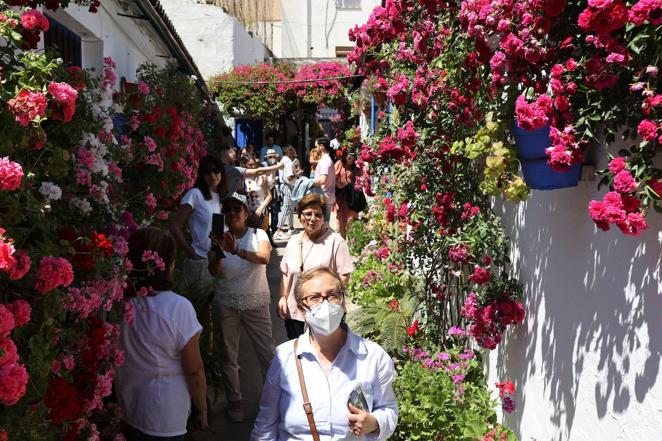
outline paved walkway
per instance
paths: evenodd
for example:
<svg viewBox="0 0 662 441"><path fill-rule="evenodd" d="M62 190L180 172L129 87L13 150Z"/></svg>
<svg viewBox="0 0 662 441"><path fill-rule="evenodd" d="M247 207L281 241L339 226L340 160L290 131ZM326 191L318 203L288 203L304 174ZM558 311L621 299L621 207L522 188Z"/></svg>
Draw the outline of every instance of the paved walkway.
<svg viewBox="0 0 662 441"><path fill-rule="evenodd" d="M233 423L228 420L225 411L225 404L224 397L221 402L212 406L209 412L210 426L206 431L193 434L188 438L194 441L247 441L257 414L262 387L262 379L259 373L260 369L252 344L248 338L242 335L240 342L240 352L239 363L242 367L240 377L245 418L244 423ZM270 262L267 268L267 275L272 298L271 307L271 312L273 335L277 345L287 340L283 323L276 314L276 308L279 295L280 272L279 267L286 242L278 242L277 247L273 249Z"/></svg>

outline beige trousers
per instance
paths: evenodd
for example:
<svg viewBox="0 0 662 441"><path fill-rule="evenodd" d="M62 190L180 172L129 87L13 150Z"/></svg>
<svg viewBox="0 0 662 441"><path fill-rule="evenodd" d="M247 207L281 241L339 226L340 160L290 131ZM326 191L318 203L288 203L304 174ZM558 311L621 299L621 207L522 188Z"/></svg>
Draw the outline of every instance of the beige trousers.
<svg viewBox="0 0 662 441"><path fill-rule="evenodd" d="M238 361L240 334L243 329L251 341L259 362L263 381L266 376L267 371L275 354L275 344L272 334L272 325L270 315L269 304L257 308L246 310L240 310L224 306L219 307L222 323L222 330L225 353L221 360L221 367L227 391L228 401L236 401L241 400L241 393L239 377L239 366Z"/></svg>

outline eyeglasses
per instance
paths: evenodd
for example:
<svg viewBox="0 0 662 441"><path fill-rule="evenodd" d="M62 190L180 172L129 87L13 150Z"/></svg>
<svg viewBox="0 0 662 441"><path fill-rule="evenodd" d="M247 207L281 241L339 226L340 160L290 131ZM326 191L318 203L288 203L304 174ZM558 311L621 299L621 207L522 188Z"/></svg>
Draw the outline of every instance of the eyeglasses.
<svg viewBox="0 0 662 441"><path fill-rule="evenodd" d="M219 169L213 168L214 169L209 169L205 171L204 171L203 175L206 176L213 174L217 174L221 173Z"/></svg>
<svg viewBox="0 0 662 441"><path fill-rule="evenodd" d="M231 206L224 206L222 209L222 213L226 214L231 212L237 214L242 212L242 206L238 205L235 205Z"/></svg>
<svg viewBox="0 0 662 441"><path fill-rule="evenodd" d="M308 219L314 218L321 219L325 216L321 213L319 212L309 211L307 212L302 212L301 215L303 218Z"/></svg>
<svg viewBox="0 0 662 441"><path fill-rule="evenodd" d="M334 291L324 295L317 293L307 296L303 297L302 300L303 303L310 307L318 305L323 301L326 300L330 303L334 304L338 304L342 303L345 294L341 291Z"/></svg>

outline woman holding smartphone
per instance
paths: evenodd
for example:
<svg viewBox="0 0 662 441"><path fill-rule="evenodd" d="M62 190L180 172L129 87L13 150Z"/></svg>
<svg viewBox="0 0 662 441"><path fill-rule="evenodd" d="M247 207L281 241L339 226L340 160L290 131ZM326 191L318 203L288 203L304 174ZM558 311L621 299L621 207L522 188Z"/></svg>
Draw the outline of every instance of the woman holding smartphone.
<svg viewBox="0 0 662 441"><path fill-rule="evenodd" d="M220 362L228 400L227 415L232 422L239 422L243 420L242 398L239 380L239 342L241 333L245 333L252 342L264 377L273 357L275 344L272 335L272 326L269 308L270 294L266 273L266 265L270 262L271 246L266 232L256 228L249 228L247 223L249 212L247 198L243 195L235 193L223 199L223 212L228 230L221 238L215 230L212 235L214 247L209 253L209 270L214 277L214 309L220 314L225 355Z"/></svg>
<svg viewBox="0 0 662 441"><path fill-rule="evenodd" d="M334 440L357 439L386 440L394 432L398 417L396 400L392 385L395 374L393 361L380 346L353 333L341 320L345 312L345 288L340 274L327 267L318 267L304 272L298 280L295 290L296 300L308 326L308 330L298 338L279 345L268 372L261 397L260 409L251 436L251 441L282 441L308 439L330 439ZM303 408L306 401L312 408L312 418L308 417Z"/></svg>

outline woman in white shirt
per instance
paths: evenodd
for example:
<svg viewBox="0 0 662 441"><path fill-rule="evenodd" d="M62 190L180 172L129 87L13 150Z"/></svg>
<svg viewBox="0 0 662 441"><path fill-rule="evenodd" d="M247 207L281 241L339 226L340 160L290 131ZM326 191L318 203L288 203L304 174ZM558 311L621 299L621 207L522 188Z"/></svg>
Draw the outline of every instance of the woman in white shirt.
<svg viewBox="0 0 662 441"><path fill-rule="evenodd" d="M165 231L152 227L138 230L130 237L128 257L132 264L132 271L129 275L127 293L131 312L126 317L132 317L133 323L122 322L120 340L125 360L118 369L115 381L116 392L128 427L127 436L128 441L158 440L183 440L191 407L191 397L197 411L199 424L203 429L207 427L206 385L205 374L199 348L199 336L202 328L197 319L192 304L186 299L171 291L176 247L174 239Z"/></svg>
<svg viewBox="0 0 662 441"><path fill-rule="evenodd" d="M244 332L252 342L264 377L274 354L275 344L271 333L272 326L269 309L270 295L266 273L266 266L270 261L271 246L266 232L260 229L247 227L248 205L245 195L234 193L223 200L223 211L228 231L220 240L212 236L215 247L209 254L209 271L215 276L214 287L214 306L220 313L225 357L220 361L228 399L227 414L233 422L243 421L238 359L240 333Z"/></svg>
<svg viewBox="0 0 662 441"><path fill-rule="evenodd" d="M170 230L177 243L178 247L186 253L187 257L181 270L182 274L182 280L178 281L178 286L186 290L196 307L202 305L211 292L213 280L207 269L208 265L207 255L211 247L210 237L212 218L213 213L220 213L221 207L220 201L228 191L225 187L227 183L225 167L217 157L207 156L200 160L196 182L194 187L183 195L179 208L171 220ZM187 225L191 240L187 239L184 233L184 225Z"/></svg>
<svg viewBox="0 0 662 441"><path fill-rule="evenodd" d="M195 186L183 195L179 208L173 217L170 226L170 231L177 243L179 249L184 251L187 256L182 262L177 283L178 289L193 303L198 319L203 324L202 344L207 352L217 353L221 351L220 345L211 347L210 342L220 340L220 332L212 340L210 334L210 304L209 299L212 292L213 278L208 270L208 264L207 255L211 247L210 233L213 213L220 213L221 207L220 201L228 192L227 187L229 183L225 168L220 160L213 156L205 156L200 161ZM211 310L214 322L221 320ZM190 242L184 232L187 228L190 238Z"/></svg>
<svg viewBox="0 0 662 441"><path fill-rule="evenodd" d="M398 415L396 400L392 385L395 374L392 360L380 346L353 333L341 322L345 311L345 289L340 276L328 267L319 267L302 273L295 291L299 307L305 315L308 330L296 340L286 342L279 346L266 378L259 410L250 441L280 441L313 440L311 423L304 410L304 396L297 365L300 360L303 381L312 411L313 422L321 440L332 441L356 439L385 440L395 431Z"/></svg>
<svg viewBox="0 0 662 441"><path fill-rule="evenodd" d="M266 232L269 224L267 214L266 216L267 208L272 200L272 195L268 176L263 175L244 177L244 186L247 198L249 211L249 226L258 227ZM258 162L256 158L249 158L245 163L247 169L254 169L258 168Z"/></svg>

